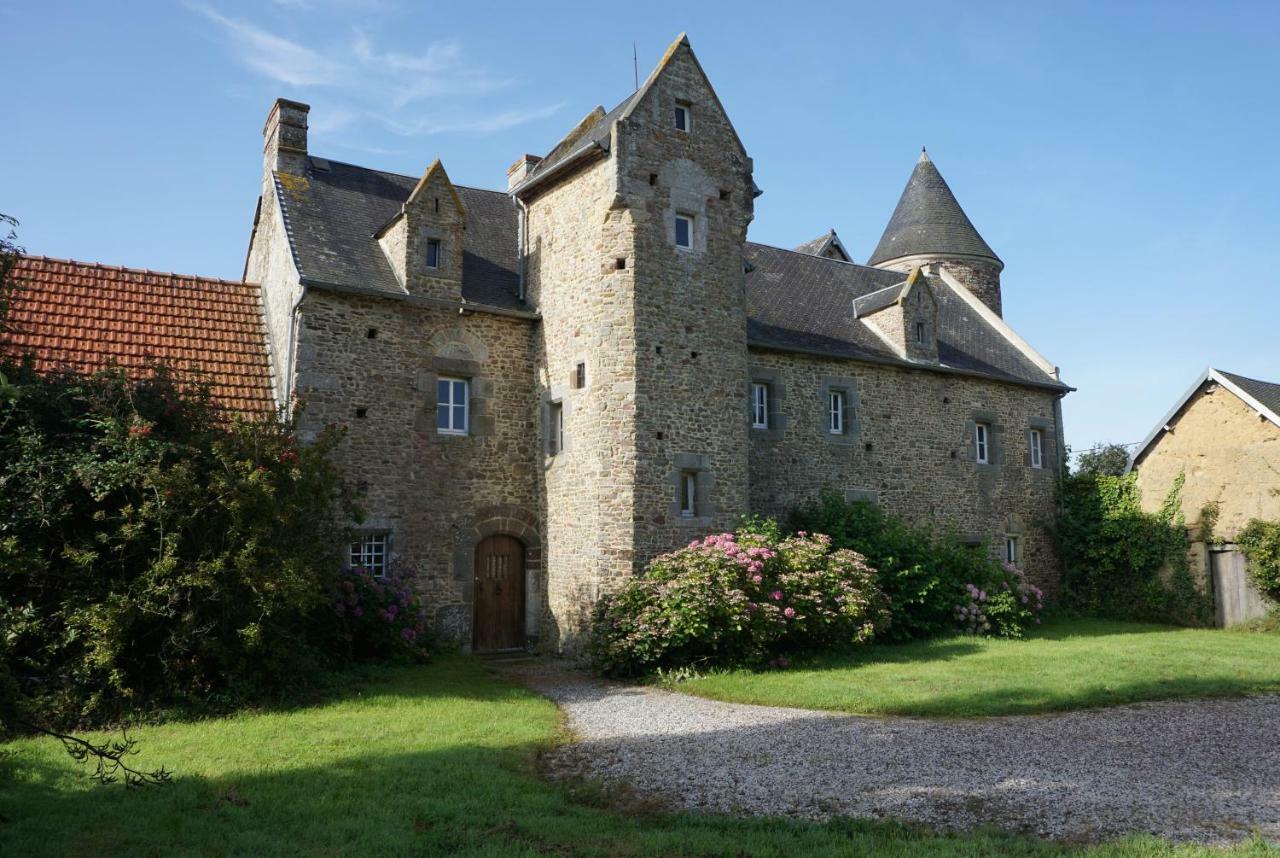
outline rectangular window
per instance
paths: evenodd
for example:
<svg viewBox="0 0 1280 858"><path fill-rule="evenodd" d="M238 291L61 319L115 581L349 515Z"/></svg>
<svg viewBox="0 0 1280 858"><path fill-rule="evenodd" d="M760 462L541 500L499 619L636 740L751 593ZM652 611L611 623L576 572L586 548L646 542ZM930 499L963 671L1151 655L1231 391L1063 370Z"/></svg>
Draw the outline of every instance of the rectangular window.
<svg viewBox="0 0 1280 858"><path fill-rule="evenodd" d="M578 363L575 368L574 381L574 387L577 389L583 389L586 385L586 370L585 363Z"/></svg>
<svg viewBox="0 0 1280 858"><path fill-rule="evenodd" d="M768 428L768 385L761 383L752 383L752 428Z"/></svg>
<svg viewBox="0 0 1280 858"><path fill-rule="evenodd" d="M563 409L562 403L554 402L549 405L548 419L549 423L548 429L549 447L549 454L553 456L560 454L564 449L564 432Z"/></svg>
<svg viewBox="0 0 1280 858"><path fill-rule="evenodd" d="M1043 468L1043 448L1042 431L1038 429L1031 429L1029 434L1030 454L1030 459L1031 467L1038 469Z"/></svg>
<svg viewBox="0 0 1280 858"><path fill-rule="evenodd" d="M975 426L975 446L976 462L980 464L989 464L989 445L990 427L986 424L978 422Z"/></svg>
<svg viewBox="0 0 1280 858"><path fill-rule="evenodd" d="M677 214L675 217L675 243L677 247L685 249L691 249L693 237L693 217L689 215Z"/></svg>
<svg viewBox="0 0 1280 858"><path fill-rule="evenodd" d="M463 379L439 377L437 388L437 424L438 432L445 434L467 435L468 431L468 406L469 382Z"/></svg>
<svg viewBox="0 0 1280 858"><path fill-rule="evenodd" d="M831 391L829 395L829 433L837 435L844 433L844 419L845 397L844 393L840 391Z"/></svg>
<svg viewBox="0 0 1280 858"><path fill-rule="evenodd" d="M696 511L696 487L697 483L696 472L690 471L682 471L680 477L680 516L687 518L694 518Z"/></svg>
<svg viewBox="0 0 1280 858"><path fill-rule="evenodd" d="M425 265L429 268L438 268L440 261L440 241L437 239L428 239L426 243L425 256Z"/></svg>
<svg viewBox="0 0 1280 858"><path fill-rule="evenodd" d="M915 323L915 332L917 344L923 345L925 342L925 323L919 321Z"/></svg>
<svg viewBox="0 0 1280 858"><path fill-rule="evenodd" d="M349 561L352 568L363 568L367 570L375 577L381 578L386 576L388 567L387 547L388 543L388 534L384 533L362 535L350 545Z"/></svg>
<svg viewBox="0 0 1280 858"><path fill-rule="evenodd" d="M676 105L674 109L674 124L676 129L683 132L689 132L690 117L688 107L683 105Z"/></svg>
<svg viewBox="0 0 1280 858"><path fill-rule="evenodd" d="M1010 565L1017 565L1018 561L1018 541L1017 537L1011 536L1007 536L1005 542L1005 561Z"/></svg>

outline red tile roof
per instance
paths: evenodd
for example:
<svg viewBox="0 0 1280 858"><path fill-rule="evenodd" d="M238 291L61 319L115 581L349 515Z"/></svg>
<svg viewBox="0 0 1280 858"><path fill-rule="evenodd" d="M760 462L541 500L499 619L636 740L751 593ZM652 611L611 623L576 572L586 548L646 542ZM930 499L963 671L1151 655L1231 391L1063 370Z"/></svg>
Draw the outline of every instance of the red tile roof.
<svg viewBox="0 0 1280 858"><path fill-rule="evenodd" d="M180 370L198 370L211 382L214 399L226 408L252 416L267 414L274 408L259 286L245 283L25 255L20 257L14 275L21 284L7 320L17 329L9 352L34 354L38 371L66 368L83 372L102 368L113 362L129 371L160 361Z"/></svg>

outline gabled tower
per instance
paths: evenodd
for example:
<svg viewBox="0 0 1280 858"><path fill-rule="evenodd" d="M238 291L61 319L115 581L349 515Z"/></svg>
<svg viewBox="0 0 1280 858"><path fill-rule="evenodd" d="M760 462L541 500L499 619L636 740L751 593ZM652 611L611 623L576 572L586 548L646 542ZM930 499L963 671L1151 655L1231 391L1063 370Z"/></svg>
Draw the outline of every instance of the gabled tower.
<svg viewBox="0 0 1280 858"><path fill-rule="evenodd" d="M874 267L908 272L914 267L941 264L999 316L1001 312L1000 273L1004 265L972 224L925 150L923 150L880 241L867 263Z"/></svg>

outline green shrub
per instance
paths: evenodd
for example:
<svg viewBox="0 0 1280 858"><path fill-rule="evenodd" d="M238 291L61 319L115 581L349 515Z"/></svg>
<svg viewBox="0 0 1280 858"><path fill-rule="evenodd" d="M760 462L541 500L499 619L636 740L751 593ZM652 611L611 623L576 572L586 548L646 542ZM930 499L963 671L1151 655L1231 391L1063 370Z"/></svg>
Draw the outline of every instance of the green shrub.
<svg viewBox="0 0 1280 858"><path fill-rule="evenodd" d="M913 526L870 503L846 500L837 492L824 492L817 501L795 510L790 519L794 529L830 534L834 546L860 553L878 572L877 583L888 599L893 622L879 630L878 637L895 642L951 634L958 630L1018 638L1027 626L1036 622L1043 595L1016 570L1004 567L983 548L967 546L950 537L940 537L924 528ZM986 593L988 600L974 599L974 593ZM1015 594L1007 605L1005 594Z"/></svg>
<svg viewBox="0 0 1280 858"><path fill-rule="evenodd" d="M1060 492L1060 510L1055 529L1056 548L1064 569L1064 596L1068 607L1092 616L1205 626L1213 621L1210 597L1195 583L1186 563L1187 537L1179 500L1183 479L1179 476L1158 513L1144 512L1134 474L1118 477L1083 472L1064 479Z"/></svg>
<svg viewBox="0 0 1280 858"><path fill-rule="evenodd" d="M275 419L227 421L212 405L206 386L179 383L161 367L145 380L130 381L121 373L37 376L27 364L0 367L18 394L0 407L0 628L5 628L8 666L20 685L24 707L47 723L96 722L143 709L172 706L206 706L271 693L307 682L327 663L336 628L330 603L344 531L338 524L342 499L338 475L326 456L341 434L328 430L312 444L298 445L289 426Z"/></svg>
<svg viewBox="0 0 1280 858"><path fill-rule="evenodd" d="M875 572L856 552L832 549L829 537L801 534L786 538L743 530L736 534L717 534L654 560L644 575L628 582L618 593L600 599L595 610L589 653L600 671L613 675L640 675L661 668L759 663L793 650L847 647L870 639L879 624L886 621L883 600L874 582Z"/></svg>
<svg viewBox="0 0 1280 858"><path fill-rule="evenodd" d="M1261 592L1274 602L1280 603L1280 522L1270 522L1253 518L1237 536L1237 541L1247 557L1249 575Z"/></svg>

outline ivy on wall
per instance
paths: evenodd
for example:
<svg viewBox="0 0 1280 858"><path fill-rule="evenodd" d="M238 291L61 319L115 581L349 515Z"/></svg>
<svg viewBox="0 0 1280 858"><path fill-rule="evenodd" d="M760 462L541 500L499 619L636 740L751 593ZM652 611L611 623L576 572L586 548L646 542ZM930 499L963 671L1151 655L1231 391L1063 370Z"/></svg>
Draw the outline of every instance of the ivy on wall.
<svg viewBox="0 0 1280 858"><path fill-rule="evenodd" d="M1249 575L1259 590L1273 602L1280 603L1280 522L1252 519L1239 534L1236 541L1245 554L1248 564Z"/></svg>

